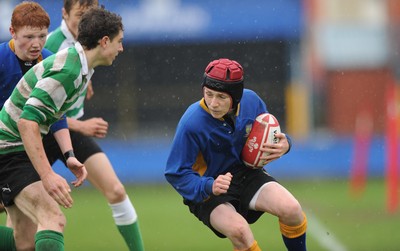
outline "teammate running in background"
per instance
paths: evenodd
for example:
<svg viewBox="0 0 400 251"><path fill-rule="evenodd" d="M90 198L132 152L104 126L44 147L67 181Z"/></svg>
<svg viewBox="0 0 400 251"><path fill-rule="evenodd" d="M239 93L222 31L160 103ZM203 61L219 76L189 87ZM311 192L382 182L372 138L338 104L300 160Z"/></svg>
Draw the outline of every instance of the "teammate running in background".
<svg viewBox="0 0 400 251"><path fill-rule="evenodd" d="M165 174L167 181L184 197L184 202L195 216L213 231L217 236L230 239L234 250L257 251L261 250L251 231L249 224L255 223L264 212L271 214L278 217L283 240L288 250L293 251L306 251L306 234L307 220L298 201L294 198L292 194L281 185L263 169L251 169L245 166L241 158L241 152L246 141L251 126L258 115L267 112L266 105L255 92L244 88L243 67L235 61L227 59L219 59L209 63L205 70L202 86L203 98L189 107L182 117L178 125L166 167ZM260 149L271 154L264 159L268 162L277 159L288 152L290 148L290 144L285 134L278 132L279 143L273 144L264 144Z"/></svg>
<svg viewBox="0 0 400 251"><path fill-rule="evenodd" d="M123 185L117 176L107 156L92 137L103 138L106 136L108 129L108 123L101 118L92 118L85 120L80 120L84 114L84 106L85 94L88 99L94 94L89 81L88 93L82 93L78 100L66 113L72 141L77 159L84 164L88 172L88 179L92 185L98 189L106 198L111 209L115 223L124 240L131 251L140 251L144 250L143 242L139 226L137 213L130 200ZM49 34L45 47L55 53L60 50L74 45L78 36L78 24L83 14L92 7L98 6L98 0L64 0L64 4L62 10L62 19L61 26ZM63 161L63 156L52 134L48 134L44 139L45 150L51 164L59 159Z"/></svg>

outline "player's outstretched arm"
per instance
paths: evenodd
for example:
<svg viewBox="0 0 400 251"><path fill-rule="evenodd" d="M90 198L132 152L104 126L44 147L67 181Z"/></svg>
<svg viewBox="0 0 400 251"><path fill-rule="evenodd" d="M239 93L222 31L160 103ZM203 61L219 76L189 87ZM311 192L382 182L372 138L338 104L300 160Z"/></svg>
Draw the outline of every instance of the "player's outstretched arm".
<svg viewBox="0 0 400 251"><path fill-rule="evenodd" d="M70 130L78 132L86 136L93 137L102 138L106 137L108 130L108 122L103 119L104 118L102 118L96 117L85 120L80 120L69 118L67 119Z"/></svg>
<svg viewBox="0 0 400 251"><path fill-rule="evenodd" d="M68 184L64 178L54 172L46 156L43 145L42 140L40 133L39 126L37 122L21 118L20 118L18 122L18 129L20 133L24 146L26 152L32 164L39 175L43 184L44 188L51 197L60 205L66 208L72 207L73 201L70 195L71 190Z"/></svg>

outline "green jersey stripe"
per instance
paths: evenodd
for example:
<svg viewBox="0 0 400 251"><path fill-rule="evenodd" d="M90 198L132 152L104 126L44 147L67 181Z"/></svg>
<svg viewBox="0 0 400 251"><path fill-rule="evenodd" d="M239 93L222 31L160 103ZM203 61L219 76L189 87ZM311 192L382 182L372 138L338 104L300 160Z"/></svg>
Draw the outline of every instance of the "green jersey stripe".
<svg viewBox="0 0 400 251"><path fill-rule="evenodd" d="M60 26L55 30L49 34L46 43L44 47L55 53L63 49L73 46L76 42L76 41L72 34L69 30L64 20L63 19ZM66 114L69 117L73 118L78 119L84 115L84 103L86 96L86 92L83 92L78 100L76 104L73 105Z"/></svg>
<svg viewBox="0 0 400 251"><path fill-rule="evenodd" d="M58 53L47 58L30 69L18 83L11 96L5 103L3 108L0 112L0 154L13 151L21 150L20 144L22 144L19 132L17 130L17 121L22 118L37 122L40 126L40 132L44 134L48 133L49 127L61 117L79 98L86 90L88 81L91 77L94 71L93 69L88 69L86 58L82 46L78 43L73 47L63 50Z"/></svg>
<svg viewBox="0 0 400 251"><path fill-rule="evenodd" d="M3 128L0 130L2 130L7 134L10 139L14 138L16 139L19 135L18 130L17 132L17 127L16 123L15 123L8 127L0 120L0 128ZM8 117L8 114L7 115Z"/></svg>

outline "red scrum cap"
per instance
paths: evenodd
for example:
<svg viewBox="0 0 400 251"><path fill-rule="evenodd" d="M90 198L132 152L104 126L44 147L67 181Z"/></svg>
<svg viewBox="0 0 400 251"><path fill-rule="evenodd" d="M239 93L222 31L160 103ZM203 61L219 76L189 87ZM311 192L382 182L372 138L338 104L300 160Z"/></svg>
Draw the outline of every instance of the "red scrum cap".
<svg viewBox="0 0 400 251"><path fill-rule="evenodd" d="M236 109L239 102L240 102L243 92L244 85L243 76L244 74L242 66L237 62L233 60L224 58L216 60L209 63L205 70L204 77L202 85L216 91L228 93L232 99L232 109Z"/></svg>

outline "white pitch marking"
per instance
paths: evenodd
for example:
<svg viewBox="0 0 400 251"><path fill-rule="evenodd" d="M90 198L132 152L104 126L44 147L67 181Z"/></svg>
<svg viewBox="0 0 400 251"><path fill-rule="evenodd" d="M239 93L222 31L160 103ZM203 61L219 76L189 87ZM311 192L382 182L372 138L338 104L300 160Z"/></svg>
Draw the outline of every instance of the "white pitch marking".
<svg viewBox="0 0 400 251"><path fill-rule="evenodd" d="M308 228L307 232L323 247L328 251L347 251L347 248L340 242L336 238L331 231L326 228L315 216L315 215L310 212L307 212Z"/></svg>

